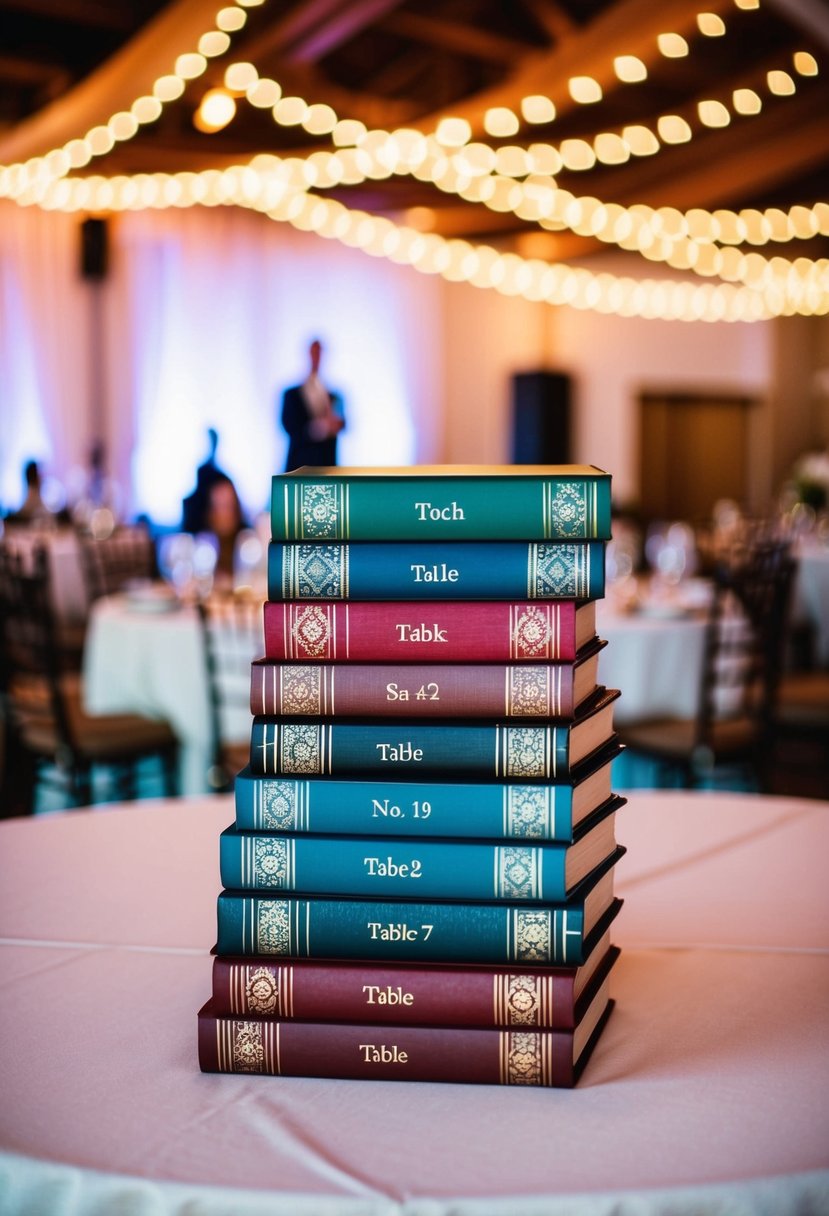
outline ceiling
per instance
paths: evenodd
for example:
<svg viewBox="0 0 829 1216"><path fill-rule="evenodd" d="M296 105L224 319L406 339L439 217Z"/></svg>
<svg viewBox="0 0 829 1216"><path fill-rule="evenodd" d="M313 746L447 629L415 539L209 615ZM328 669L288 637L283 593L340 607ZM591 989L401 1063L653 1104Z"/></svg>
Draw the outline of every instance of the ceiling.
<svg viewBox="0 0 829 1216"><path fill-rule="evenodd" d="M810 206L829 197L829 6L826 0L762 0L758 9L744 10L733 0L268 0L251 9L227 56L210 60L206 72L137 135L94 163L95 173L169 172L238 163L259 152L302 154L331 146L329 136L314 139L301 128L276 126L269 111L242 104L229 127L209 136L194 129L192 115L206 87L221 83L227 62L244 59L281 84L283 92L330 104L339 116L362 119L370 127L432 129L447 114L468 118L475 139L521 145L592 137L637 123L655 129L660 115L684 116L695 134L688 143L661 147L657 155L632 157L624 164L555 173L558 186L608 202L705 209ZM118 103L96 114L94 97L137 96L149 80L171 69L172 30L208 31L222 0L206 7L202 0L0 0L0 162L40 153L108 118ZM402 175L332 191L350 205L395 216L419 207L427 225L444 235L470 237L520 249L530 235L557 258L587 256L600 245L597 239L567 231L544 233L522 218L441 192L433 184ZM482 132L482 116L493 105L518 109L522 96L540 93L554 100L557 118L500 141ZM697 102L710 98L730 105L734 89L754 89L763 101L760 115L739 116L723 129L707 129L697 118ZM617 54L638 55L647 66L647 80L623 85L613 73ZM602 86L602 100L579 105L569 96L568 79L589 76ZM657 51L658 34L680 33L690 46L687 56L669 59ZM797 85L793 96L769 93L767 72L787 70ZM708 38L697 29L699 10L722 16L726 33ZM798 75L791 64L796 51L810 51L821 68L817 76ZM796 255L829 256L829 237L797 242Z"/></svg>

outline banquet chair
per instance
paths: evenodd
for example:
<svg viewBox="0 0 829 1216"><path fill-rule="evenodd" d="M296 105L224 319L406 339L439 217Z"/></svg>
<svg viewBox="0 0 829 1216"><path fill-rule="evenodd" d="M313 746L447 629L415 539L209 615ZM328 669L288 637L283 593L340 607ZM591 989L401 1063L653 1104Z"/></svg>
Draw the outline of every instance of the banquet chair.
<svg viewBox="0 0 829 1216"><path fill-rule="evenodd" d="M677 782L687 788L712 785L725 773L739 772L753 788L765 790L769 783L768 765L774 730L774 713L781 672L787 613L795 567L786 543L773 539L759 540L721 560L712 570L713 590L707 616L700 673L697 713L691 718L664 716L619 726L620 739L634 756L639 755L655 763L666 784Z"/></svg>
<svg viewBox="0 0 829 1216"><path fill-rule="evenodd" d="M0 714L7 728L8 766L15 764L28 776L17 796L21 813L33 812L39 784L57 785L73 806L82 806L93 802L93 766L105 766L113 775L121 798L135 798L137 791L137 763L151 757L160 760L166 794L177 794L178 741L167 723L133 714L90 715L84 708L81 673L65 667L58 649L49 588L49 570L46 552L39 548L25 569L19 555L0 547Z"/></svg>
<svg viewBox="0 0 829 1216"><path fill-rule="evenodd" d="M263 652L262 604L257 600L234 595L222 597L214 596L199 602L198 608L202 631L210 701L211 729L211 764L207 775L210 788L217 793L232 790L234 776L249 763L250 746L249 737L251 714L250 703L251 661ZM244 742L237 738L244 731Z"/></svg>
<svg viewBox="0 0 829 1216"><path fill-rule="evenodd" d="M132 581L158 578L158 568L154 541L147 528L141 525L120 526L106 538L83 537L81 541L82 563L90 601L119 592Z"/></svg>

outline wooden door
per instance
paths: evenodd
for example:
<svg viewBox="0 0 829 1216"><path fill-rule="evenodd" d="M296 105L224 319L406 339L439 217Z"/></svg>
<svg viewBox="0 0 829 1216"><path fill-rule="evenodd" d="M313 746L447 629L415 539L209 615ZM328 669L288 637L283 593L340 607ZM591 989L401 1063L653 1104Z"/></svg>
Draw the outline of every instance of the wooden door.
<svg viewBox="0 0 829 1216"><path fill-rule="evenodd" d="M748 495L748 407L753 403L751 398L720 395L641 394L640 409L641 510L644 520L678 519L696 523L710 520L712 507L719 498L733 499L745 507Z"/></svg>

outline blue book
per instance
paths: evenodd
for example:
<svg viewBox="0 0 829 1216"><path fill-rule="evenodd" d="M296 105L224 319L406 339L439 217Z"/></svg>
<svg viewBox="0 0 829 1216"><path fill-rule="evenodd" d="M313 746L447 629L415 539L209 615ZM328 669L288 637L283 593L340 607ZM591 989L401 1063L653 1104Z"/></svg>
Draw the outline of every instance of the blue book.
<svg viewBox="0 0 829 1216"><path fill-rule="evenodd" d="M604 541L597 540L568 543L544 543L513 541L428 542L270 543L268 554L268 599L274 601L364 600L368 601L423 600L595 599L604 596Z"/></svg>
<svg viewBox="0 0 829 1216"><path fill-rule="evenodd" d="M608 744L613 738L613 705L619 691L602 689L572 722L535 724L507 722L400 720L298 720L255 717L252 725L250 767L256 774L386 776L396 778L417 774L529 782L555 780L568 776L579 762Z"/></svg>
<svg viewBox="0 0 829 1216"><path fill-rule="evenodd" d="M616 850L615 813L624 800L617 799L586 821L571 843L468 840L242 832L231 826L220 835L220 873L223 886L232 889L398 898L530 901L548 903L564 901L577 884Z"/></svg>
<svg viewBox="0 0 829 1216"><path fill-rule="evenodd" d="M619 847L611 858L583 881L565 902L550 904L520 904L504 902L419 901L295 895L262 895L225 890L217 897L217 953L222 956L273 955L282 957L435 962L510 963L532 966L580 966L619 907L613 893L613 868L625 850Z"/></svg>
<svg viewBox="0 0 829 1216"><path fill-rule="evenodd" d="M571 841L575 826L610 799L612 761L622 748L613 744L577 767L571 777L558 783L549 782L528 784L487 782L366 780L358 778L294 777L256 776L248 765L235 779L235 826L241 830L382 836L443 837Z"/></svg>

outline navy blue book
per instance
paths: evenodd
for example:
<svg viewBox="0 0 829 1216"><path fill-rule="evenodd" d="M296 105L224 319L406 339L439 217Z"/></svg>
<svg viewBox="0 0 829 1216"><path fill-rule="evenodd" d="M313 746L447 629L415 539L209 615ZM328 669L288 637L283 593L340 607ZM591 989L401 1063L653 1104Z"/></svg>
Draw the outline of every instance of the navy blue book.
<svg viewBox="0 0 829 1216"><path fill-rule="evenodd" d="M543 543L516 541L436 542L270 543L268 554L268 600L273 601L320 601L333 600L398 601L425 600L595 599L604 596L604 541Z"/></svg>
<svg viewBox="0 0 829 1216"><path fill-rule="evenodd" d="M585 822L571 843L470 840L463 841L416 838L241 832L231 825L220 836L220 875L224 887L245 890L427 899L502 900L550 903L564 901L576 885L616 850L615 812L624 802L619 797Z"/></svg>
<svg viewBox="0 0 829 1216"><path fill-rule="evenodd" d="M218 933L216 950L219 955L275 955L280 957L483 963L519 963L523 965L558 966L581 965L590 953L595 935L600 935L619 907L613 893L614 866L625 850L619 847L610 859L588 876L564 902L552 904L485 902L391 900L287 894L265 895L226 890L219 894L217 912Z"/></svg>
<svg viewBox="0 0 829 1216"><path fill-rule="evenodd" d="M535 724L507 722L400 720L348 720L255 718L252 725L250 767L255 774L336 775L411 777L416 774L528 782L554 780L568 776L579 762L609 743L613 737L613 705L619 691L601 688L572 722Z"/></svg>

